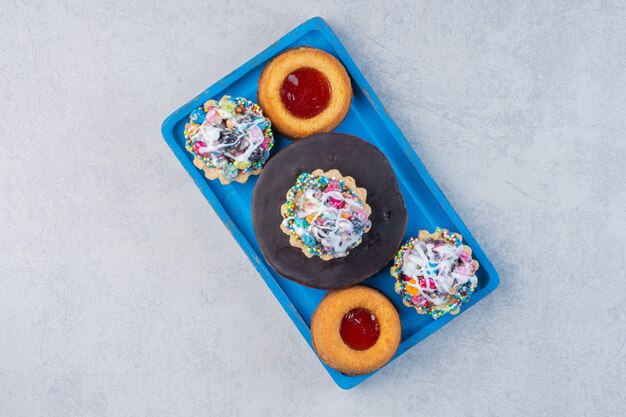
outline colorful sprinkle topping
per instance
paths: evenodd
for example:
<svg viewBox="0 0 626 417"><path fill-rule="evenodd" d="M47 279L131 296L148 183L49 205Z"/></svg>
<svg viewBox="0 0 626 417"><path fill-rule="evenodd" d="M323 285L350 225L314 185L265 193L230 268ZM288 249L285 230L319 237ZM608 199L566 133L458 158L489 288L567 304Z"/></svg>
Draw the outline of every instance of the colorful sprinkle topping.
<svg viewBox="0 0 626 417"><path fill-rule="evenodd" d="M206 166L218 169L225 179L232 180L238 176L261 168L267 159L274 142L270 120L264 117L261 108L256 104L242 97L233 98L227 95L218 101L209 100L201 107L192 111L190 115L190 120L185 127L184 135L187 140L185 146L187 150L203 161Z"/></svg>
<svg viewBox="0 0 626 417"><path fill-rule="evenodd" d="M283 213L283 226L287 228L290 234L301 240L311 255L338 257L343 257L347 255L348 251L361 243L362 235L370 229L371 223L363 202L359 198L355 191L346 185L342 179L331 178L323 175L315 175L305 172L298 177L296 183L287 193L287 199Z"/></svg>
<svg viewBox="0 0 626 417"><path fill-rule="evenodd" d="M437 228L436 232L427 238L411 238L401 247L394 259L394 264L391 269L391 275L396 278L395 291L402 296L405 304L415 307L420 314L429 314L435 319L458 308L469 300L478 282L475 274L478 263L472 260L470 248L462 245L462 238L460 234L452 234L446 229Z"/></svg>

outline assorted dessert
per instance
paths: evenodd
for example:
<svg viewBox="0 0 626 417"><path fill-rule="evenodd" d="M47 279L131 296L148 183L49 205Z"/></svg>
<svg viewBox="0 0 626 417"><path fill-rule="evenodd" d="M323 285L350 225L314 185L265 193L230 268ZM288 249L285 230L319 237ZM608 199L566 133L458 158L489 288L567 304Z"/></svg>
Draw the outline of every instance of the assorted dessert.
<svg viewBox="0 0 626 417"><path fill-rule="evenodd" d="M429 314L436 319L447 313L458 314L462 305L468 302L477 285L478 281L475 274L479 266L478 262L472 259L472 251L470 247L462 244L462 236L457 233L451 233L446 229L437 228L433 234L425 230L420 231L418 237L409 239L400 249L394 259L394 264L391 268L391 275L396 279L395 290L402 298L403 303L407 306L414 307L419 314Z"/></svg>
<svg viewBox="0 0 626 417"><path fill-rule="evenodd" d="M219 101L209 100L191 113L184 130L185 149L193 155L193 162L210 180L219 179L222 184L245 183L251 175L261 174L253 190L252 219L259 246L268 263L282 276L310 287L331 290L320 303L310 320L313 346L323 363L347 375L362 375L379 369L394 356L401 340L401 322L394 304L379 291L358 284L378 272L392 259L391 275L396 279L394 288L404 304L436 319L447 313L457 314L473 293L477 285L478 262L472 259L472 249L462 243L462 235L438 228L433 234L423 230L400 247L407 224L406 207L391 165L379 149L355 136L331 133L347 115L352 98L351 82L345 68L335 57L320 49L300 47L282 53L268 63L259 80L258 105L243 97L223 96ZM291 145L267 162L274 143L272 127L291 139L307 138Z"/></svg>
<svg viewBox="0 0 626 417"><path fill-rule="evenodd" d="M357 187L353 178L349 176L343 177L339 171L334 169L327 172L318 169L310 173L305 172L299 175L294 186L287 191L286 201L280 209L284 220L281 224L282 231L290 237L290 245L301 248L306 257L319 256L323 261L347 256L350 250L361 243L363 234L368 232L371 226L369 218L372 210L366 202L367 190Z"/></svg>
<svg viewBox="0 0 626 417"><path fill-rule="evenodd" d="M185 126L184 135L186 139L185 148L194 156L193 165L205 171L205 175L209 180L219 179L222 184L228 184L234 181L245 184L250 175L258 175L269 156L270 151L274 143L270 120L264 116L259 106L242 97L233 98L227 95L222 97L219 101L209 100L201 107L191 112L189 121Z"/></svg>
<svg viewBox="0 0 626 417"><path fill-rule="evenodd" d="M322 50L308 47L299 47L287 51L274 58L263 70L258 83L258 102L279 132L292 139L297 139L321 132L329 132L336 128L347 115L352 98L352 88L349 75L343 65L332 55Z"/></svg>
<svg viewBox="0 0 626 417"><path fill-rule="evenodd" d="M329 292L320 303L311 319L311 331L313 346L319 356L328 366L350 375L360 375L375 371L388 362L394 355L399 345L401 337L401 324L399 315L392 302L379 291L364 286L354 286L346 289Z"/></svg>

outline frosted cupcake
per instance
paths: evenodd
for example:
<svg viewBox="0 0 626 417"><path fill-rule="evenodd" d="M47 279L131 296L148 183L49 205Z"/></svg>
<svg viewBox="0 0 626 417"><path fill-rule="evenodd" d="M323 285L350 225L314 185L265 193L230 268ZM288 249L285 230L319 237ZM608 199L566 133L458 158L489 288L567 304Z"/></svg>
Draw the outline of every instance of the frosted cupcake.
<svg viewBox="0 0 626 417"><path fill-rule="evenodd" d="M372 210L366 202L367 192L364 188L359 188L352 177L343 177L339 171L335 169L325 172L319 168L311 173L304 172L298 177L295 185L288 191L286 203L281 206L281 213L284 219L280 226L283 232L290 236L290 244L301 249L307 257L319 256L324 261L347 256L350 250L361 244L363 234L368 232L371 227L370 215Z"/></svg>
<svg viewBox="0 0 626 417"><path fill-rule="evenodd" d="M260 106L242 97L233 98L227 95L222 97L219 101L209 100L201 107L191 112L189 122L185 126L184 135L187 140L185 146L187 150L194 155L193 165L205 172L205 176L210 180L219 179L222 184L228 184L234 181L245 184L250 175L258 175L267 160L274 142L270 120L263 116Z"/></svg>
<svg viewBox="0 0 626 417"><path fill-rule="evenodd" d="M420 231L418 237L409 239L400 249L394 259L394 264L391 268L391 275L396 279L395 290L402 298L405 306L414 307L419 314L429 314L436 319L447 313L458 314L462 305L468 302L475 289L478 282L475 273L479 266L478 262L472 259L472 251L470 247L462 244L462 236L457 233L452 234L446 229L437 228L432 234L425 230Z"/></svg>

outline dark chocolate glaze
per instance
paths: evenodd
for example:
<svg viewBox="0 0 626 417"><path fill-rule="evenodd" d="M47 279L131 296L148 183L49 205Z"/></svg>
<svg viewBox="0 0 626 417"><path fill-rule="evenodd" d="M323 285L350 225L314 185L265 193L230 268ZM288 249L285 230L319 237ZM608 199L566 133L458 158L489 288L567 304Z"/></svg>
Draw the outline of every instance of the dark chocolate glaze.
<svg viewBox="0 0 626 417"><path fill-rule="evenodd" d="M323 289L336 289L358 284L382 269L393 257L401 244L407 222L407 211L392 168L384 154L373 145L355 136L344 134L323 133L314 135L291 144L279 152L265 165L254 189L252 201L252 220L259 246L268 263L282 276L306 286ZM316 256L308 259L300 249L290 245L288 236L281 230L280 225L283 219L279 208L285 203L287 191L294 185L298 176L303 172L311 172L317 169L329 170L334 168L339 170L343 176L353 176L357 186L367 189L367 204L373 209L370 218L372 225L370 231L363 235L362 242L345 257L325 261Z"/></svg>

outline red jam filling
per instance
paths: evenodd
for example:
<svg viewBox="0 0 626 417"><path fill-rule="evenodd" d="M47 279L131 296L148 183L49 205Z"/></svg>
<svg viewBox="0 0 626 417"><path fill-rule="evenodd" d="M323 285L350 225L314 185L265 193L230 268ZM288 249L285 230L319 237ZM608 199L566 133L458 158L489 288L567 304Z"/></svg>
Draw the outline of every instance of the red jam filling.
<svg viewBox="0 0 626 417"><path fill-rule="evenodd" d="M321 72L313 68L307 67L296 69L292 72L283 80L280 91L281 100L288 111L296 117L306 119L314 117L321 113L327 108L331 98L331 90L329 81Z"/></svg>
<svg viewBox="0 0 626 417"><path fill-rule="evenodd" d="M340 334L343 341L351 348L355 350L366 350L372 347L378 339L380 334L380 326L374 314L367 310L362 308L357 308L346 313L342 320L340 328Z"/></svg>

